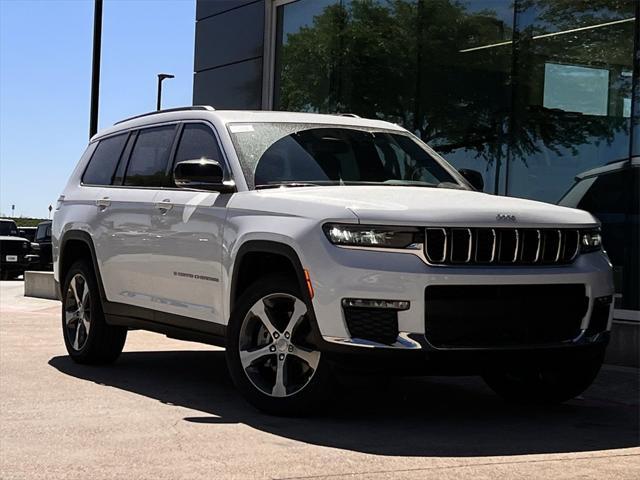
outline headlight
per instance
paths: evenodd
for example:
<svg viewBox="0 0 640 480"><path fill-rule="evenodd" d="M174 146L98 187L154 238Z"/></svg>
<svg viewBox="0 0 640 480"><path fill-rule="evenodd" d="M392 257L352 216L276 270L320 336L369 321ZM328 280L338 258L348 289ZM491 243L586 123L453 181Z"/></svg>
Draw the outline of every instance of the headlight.
<svg viewBox="0 0 640 480"><path fill-rule="evenodd" d="M336 224L324 224L323 229L330 242L336 245L378 248L407 248L415 244L422 242L422 233L419 229L410 227L392 227Z"/></svg>
<svg viewBox="0 0 640 480"><path fill-rule="evenodd" d="M600 230L600 228L593 228L595 229L582 230L580 234L581 236L580 240L582 253L587 253L602 250L602 240Z"/></svg>

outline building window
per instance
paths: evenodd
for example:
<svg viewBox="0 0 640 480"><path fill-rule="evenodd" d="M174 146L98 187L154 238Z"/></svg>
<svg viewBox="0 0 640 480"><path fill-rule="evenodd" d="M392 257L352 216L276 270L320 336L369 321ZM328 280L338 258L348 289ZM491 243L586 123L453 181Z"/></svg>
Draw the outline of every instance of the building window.
<svg viewBox="0 0 640 480"><path fill-rule="evenodd" d="M505 135L511 100L511 47L489 48L485 46L509 44L512 36L513 9L508 1L496 0L371 2L358 0L299 0L276 7L274 93L274 109L328 113L343 112L400 123L432 145L441 153L455 159L459 167L475 168L483 173L485 184L490 192L498 190L497 174L504 159Z"/></svg>

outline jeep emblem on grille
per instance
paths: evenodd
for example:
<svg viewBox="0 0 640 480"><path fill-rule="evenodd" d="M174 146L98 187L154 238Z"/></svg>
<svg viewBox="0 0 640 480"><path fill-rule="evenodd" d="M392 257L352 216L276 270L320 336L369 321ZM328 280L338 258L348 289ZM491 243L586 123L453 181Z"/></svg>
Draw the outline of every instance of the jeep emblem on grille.
<svg viewBox="0 0 640 480"><path fill-rule="evenodd" d="M516 216L511 214L500 213L496 215L496 219L497 221L506 222L515 222L517 221Z"/></svg>

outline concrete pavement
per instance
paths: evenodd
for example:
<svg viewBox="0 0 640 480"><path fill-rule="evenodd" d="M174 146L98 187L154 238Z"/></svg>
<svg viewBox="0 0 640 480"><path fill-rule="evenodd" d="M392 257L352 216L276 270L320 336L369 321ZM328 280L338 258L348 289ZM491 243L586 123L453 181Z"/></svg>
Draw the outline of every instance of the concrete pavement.
<svg viewBox="0 0 640 480"><path fill-rule="evenodd" d="M130 332L122 358L110 367L77 366L67 358L61 336L59 302L23 297L23 282L0 282L0 477L4 479L269 479L392 479L459 478L640 478L639 378L637 370L606 366L591 389L583 397L561 406L545 408L508 407L476 378L427 378L366 381L337 393L332 407L319 417L303 419L282 419L263 415L247 405L234 389L226 371L223 352L213 347L176 341L152 333Z"/></svg>

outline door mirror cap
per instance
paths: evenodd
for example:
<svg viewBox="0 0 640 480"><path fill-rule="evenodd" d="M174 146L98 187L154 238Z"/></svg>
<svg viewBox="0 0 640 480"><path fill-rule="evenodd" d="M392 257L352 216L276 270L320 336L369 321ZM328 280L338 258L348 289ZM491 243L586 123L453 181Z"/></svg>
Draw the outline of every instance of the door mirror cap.
<svg viewBox="0 0 640 480"><path fill-rule="evenodd" d="M484 182L482 174L478 171L471 169L460 169L459 172L463 177L475 190L479 191L483 191L484 187Z"/></svg>
<svg viewBox="0 0 640 480"><path fill-rule="evenodd" d="M224 169L218 161L212 159L203 158L199 159L186 160L179 162L175 165L173 174L175 183L177 187L205 190L224 192L235 191L235 183L232 181L224 181Z"/></svg>

